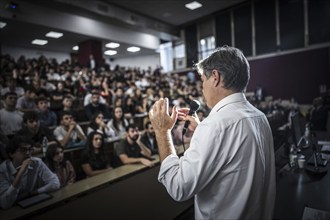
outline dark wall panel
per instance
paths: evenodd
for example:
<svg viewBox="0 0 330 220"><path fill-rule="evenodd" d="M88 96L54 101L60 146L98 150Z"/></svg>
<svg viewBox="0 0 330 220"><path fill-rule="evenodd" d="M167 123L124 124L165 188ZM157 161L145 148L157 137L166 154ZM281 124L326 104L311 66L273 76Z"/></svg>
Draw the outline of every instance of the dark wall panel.
<svg viewBox="0 0 330 220"><path fill-rule="evenodd" d="M216 41L216 45L217 47L225 45L232 46L231 39L231 22L230 13L228 10L227 12L220 14L215 17Z"/></svg>
<svg viewBox="0 0 330 220"><path fill-rule="evenodd" d="M197 28L196 23L185 28L185 41L186 47L185 45L186 50L187 66L188 67L192 67L194 63L198 62L198 49L197 32Z"/></svg>
<svg viewBox="0 0 330 220"><path fill-rule="evenodd" d="M304 19L303 0L279 0L279 6L280 28L280 32L281 50L286 50L291 49L300 48L304 47Z"/></svg>
<svg viewBox="0 0 330 220"><path fill-rule="evenodd" d="M276 43L276 28L275 5L275 0L270 0L266 1L262 0L258 0L260 1L256 1L254 5L255 9L255 26L256 36L255 41L256 39L256 54L258 55L273 52L277 50Z"/></svg>
<svg viewBox="0 0 330 220"><path fill-rule="evenodd" d="M327 88L329 88L330 84L329 54L330 48L322 48L313 50L295 53L279 56L255 60L250 61L251 71L251 79L247 91L253 91L259 83L266 91L268 95L272 95L276 99L280 98L283 99L289 99L293 96L299 103L306 104L311 104L313 98L320 95L319 85L326 84Z"/></svg>
<svg viewBox="0 0 330 220"><path fill-rule="evenodd" d="M330 1L326 0L309 0L308 3L308 18L309 26L308 24L309 30L309 42L310 44L314 44L326 42L330 42Z"/></svg>
<svg viewBox="0 0 330 220"><path fill-rule="evenodd" d="M235 47L236 47L242 50L246 57L247 56L251 56L252 54L252 33L251 12L251 4L247 4L234 10L234 17L235 37Z"/></svg>

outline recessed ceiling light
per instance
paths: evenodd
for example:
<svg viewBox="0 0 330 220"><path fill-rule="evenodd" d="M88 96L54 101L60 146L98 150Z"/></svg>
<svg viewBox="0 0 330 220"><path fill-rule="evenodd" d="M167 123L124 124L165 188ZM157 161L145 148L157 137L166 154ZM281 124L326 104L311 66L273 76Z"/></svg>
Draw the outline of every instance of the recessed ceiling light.
<svg viewBox="0 0 330 220"><path fill-rule="evenodd" d="M108 50L103 53L106 55L111 55L109 56L117 54L117 51L112 50Z"/></svg>
<svg viewBox="0 0 330 220"><path fill-rule="evenodd" d="M108 42L105 46L105 47L110 48L116 48L120 46L120 44L119 43L111 42L109 44Z"/></svg>
<svg viewBox="0 0 330 220"><path fill-rule="evenodd" d="M140 48L138 47L132 46L134 47L131 47L127 48L127 51L132 52L136 52L140 51Z"/></svg>
<svg viewBox="0 0 330 220"><path fill-rule="evenodd" d="M198 8L202 7L202 4L196 1L195 1L185 4L185 7L191 10L194 10Z"/></svg>
<svg viewBox="0 0 330 220"><path fill-rule="evenodd" d="M7 24L8 23L2 22L0 20L0 28L4 28Z"/></svg>
<svg viewBox="0 0 330 220"><path fill-rule="evenodd" d="M46 37L55 38L59 38L63 36L63 33L56 32L52 31L48 32L46 35Z"/></svg>
<svg viewBox="0 0 330 220"><path fill-rule="evenodd" d="M77 51L79 50L79 46L75 46L71 49Z"/></svg>
<svg viewBox="0 0 330 220"><path fill-rule="evenodd" d="M48 43L48 41L46 40L36 39L32 41L32 44L40 45L44 45Z"/></svg>

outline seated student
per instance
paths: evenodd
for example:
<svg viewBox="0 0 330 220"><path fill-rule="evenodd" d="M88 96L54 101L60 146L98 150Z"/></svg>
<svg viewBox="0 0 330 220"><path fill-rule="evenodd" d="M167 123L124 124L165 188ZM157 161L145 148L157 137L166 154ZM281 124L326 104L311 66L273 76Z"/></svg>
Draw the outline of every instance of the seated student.
<svg viewBox="0 0 330 220"><path fill-rule="evenodd" d="M92 117L90 121L89 127L87 129L87 135L94 131L98 131L98 132L103 134L105 139L107 139L115 136L115 133L112 128L107 126L104 121L104 115L100 112L96 112Z"/></svg>
<svg viewBox="0 0 330 220"><path fill-rule="evenodd" d="M112 168L110 165L109 157L105 154L104 149L104 138L102 134L96 131L92 131L88 136L86 147L81 157L81 163L82 169L86 175L87 176L89 177L97 175L101 173L107 172L111 170Z"/></svg>
<svg viewBox="0 0 330 220"><path fill-rule="evenodd" d="M61 188L67 185L71 184L75 182L76 174L74 168L69 160L64 159L64 149L58 142L54 141L52 142L48 142L48 147L46 153L45 162L46 164L52 172L56 174L60 182Z"/></svg>
<svg viewBox="0 0 330 220"><path fill-rule="evenodd" d="M117 137L124 137L126 134L126 127L127 127L129 123L128 122L124 117L124 115L122 109L122 108L117 106L117 107L114 108L113 118L107 123L107 126L112 128L114 130L116 138Z"/></svg>
<svg viewBox="0 0 330 220"><path fill-rule="evenodd" d="M86 141L86 137L81 127L74 120L70 112L65 111L61 113L60 118L60 125L56 127L53 133L55 137L55 138L62 146L66 148L75 147L80 147L85 146Z"/></svg>
<svg viewBox="0 0 330 220"><path fill-rule="evenodd" d="M321 98L323 97L317 97L313 99L313 105L311 109L309 111L307 115L307 120L309 121L311 128L311 130L316 131L326 131L327 129L328 113L329 109L325 106L324 105L324 100Z"/></svg>
<svg viewBox="0 0 330 220"><path fill-rule="evenodd" d="M36 157L31 157L31 152L33 149L31 139L24 137L15 137L7 147L6 150L10 158L1 163L0 168L0 208L11 208L15 202L30 196L42 193L54 191L60 188L60 184L59 180L55 174L51 172L41 159Z"/></svg>
<svg viewBox="0 0 330 220"><path fill-rule="evenodd" d="M35 101L36 97L36 90L31 86L27 88L26 88L23 96L17 99L17 103L16 106L17 110L21 111L23 112L32 110L36 110L37 108Z"/></svg>
<svg viewBox="0 0 330 220"><path fill-rule="evenodd" d="M92 94L93 92L97 92L100 93L101 91L102 90L98 87L91 87L91 88L87 94L85 95L83 105L86 106L92 102ZM105 104L106 104L106 100L101 96L99 100L100 103Z"/></svg>
<svg viewBox="0 0 330 220"><path fill-rule="evenodd" d="M155 136L155 132L152 125L150 121L148 121L145 125L145 130L144 132L141 136L141 141L145 146L149 148L152 154L158 154L158 146L157 141Z"/></svg>
<svg viewBox="0 0 330 220"><path fill-rule="evenodd" d="M103 115L107 118L111 117L110 116L110 112L109 114L108 107L104 104L100 103L100 93L98 92L93 92L91 98L92 102L85 106L84 107L86 117L90 120L93 114L97 112L102 112Z"/></svg>
<svg viewBox="0 0 330 220"><path fill-rule="evenodd" d="M7 92L4 97L5 107L6 108L1 109L0 112L0 132L8 138L10 139L14 136L16 132L22 128L23 115L24 114L16 109L17 98L17 94L13 92Z"/></svg>
<svg viewBox="0 0 330 220"><path fill-rule="evenodd" d="M62 107L61 111L58 111L58 113L57 117L59 117L61 113L61 112L66 111L70 112L73 117L75 121L78 121L78 113L77 111L73 109L73 97L71 95L68 95L64 96L64 97L62 101Z"/></svg>
<svg viewBox="0 0 330 220"><path fill-rule="evenodd" d="M40 97L36 99L37 109L38 117L41 125L48 127L52 127L57 125L57 116L53 111L49 110L48 105L48 100L44 97Z"/></svg>
<svg viewBox="0 0 330 220"><path fill-rule="evenodd" d="M33 142L33 154L37 154L42 152L42 146L43 138L46 137L48 141L50 141L54 140L54 136L49 128L45 126L40 124L38 117L38 115L36 111L28 111L24 113L23 118L23 127L22 129L18 131L16 135L29 137Z"/></svg>
<svg viewBox="0 0 330 220"><path fill-rule="evenodd" d="M120 161L118 162L120 163L115 165L118 166L125 164L141 163L145 165L150 167L154 165L153 164L150 159L146 159L151 157L151 152L139 139L139 134L138 130L136 126L132 124L131 124L126 127L127 134L125 139L121 140L115 148L115 152Z"/></svg>

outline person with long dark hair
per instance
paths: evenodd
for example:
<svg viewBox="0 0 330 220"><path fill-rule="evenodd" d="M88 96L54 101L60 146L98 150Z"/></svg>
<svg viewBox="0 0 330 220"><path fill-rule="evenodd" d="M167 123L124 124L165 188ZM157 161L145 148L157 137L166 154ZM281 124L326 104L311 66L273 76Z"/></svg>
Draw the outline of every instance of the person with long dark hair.
<svg viewBox="0 0 330 220"><path fill-rule="evenodd" d="M124 136L126 133L126 128L129 124L127 120L128 119L125 119L122 108L123 107L115 107L113 113L113 118L109 121L107 125L113 129L115 133L115 136Z"/></svg>
<svg viewBox="0 0 330 220"><path fill-rule="evenodd" d="M109 157L106 154L104 150L104 138L103 134L96 131L92 131L88 136L86 145L86 149L83 153L81 159L81 163L82 169L86 175L87 176L89 177L97 175L101 173L107 172L111 170L112 168L110 165Z"/></svg>
<svg viewBox="0 0 330 220"><path fill-rule="evenodd" d="M107 139L115 136L115 133L113 129L107 125L104 121L104 117L103 113L99 112L96 112L96 113L92 115L89 126L87 129L87 135L94 131L96 131L103 134L105 139Z"/></svg>
<svg viewBox="0 0 330 220"><path fill-rule="evenodd" d="M56 174L60 182L60 184L61 188L69 184L75 183L76 173L73 166L70 161L65 159L64 156L64 149L58 142L54 141L48 143L48 147L46 152L45 161L46 164L52 172Z"/></svg>

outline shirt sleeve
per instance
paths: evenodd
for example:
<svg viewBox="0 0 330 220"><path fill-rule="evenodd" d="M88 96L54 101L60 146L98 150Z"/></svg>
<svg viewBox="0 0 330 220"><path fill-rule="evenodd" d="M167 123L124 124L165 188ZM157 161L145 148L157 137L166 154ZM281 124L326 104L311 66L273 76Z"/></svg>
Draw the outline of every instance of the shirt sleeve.
<svg viewBox="0 0 330 220"><path fill-rule="evenodd" d="M75 182L76 174L73 166L72 166L71 162L67 160L66 162L67 168L69 175L68 180L68 184L74 183Z"/></svg>
<svg viewBox="0 0 330 220"><path fill-rule="evenodd" d="M38 193L51 192L56 190L60 188L60 183L58 177L40 160L38 160L39 162L39 176L43 181L46 184L41 187L37 189L37 191Z"/></svg>
<svg viewBox="0 0 330 220"><path fill-rule="evenodd" d="M53 133L57 141L59 141L63 140L64 137L62 133L61 134L61 130L60 127L57 127L54 131Z"/></svg>
<svg viewBox="0 0 330 220"><path fill-rule="evenodd" d="M19 189L15 188L12 186L12 182L10 180L8 172L5 171L6 166L1 166L0 175L0 207L4 209L10 208L15 202L17 198L19 191ZM6 164L1 164L4 165Z"/></svg>
<svg viewBox="0 0 330 220"><path fill-rule="evenodd" d="M218 146L221 146L221 132L213 127L209 125L201 123L196 129L189 148L186 151L183 156L179 158L175 155L170 155L162 162L159 174L158 179L166 188L168 192L175 201L184 201L191 198L205 187L212 179L217 171L214 166L220 167L223 162L221 158L221 154L216 153Z"/></svg>
<svg viewBox="0 0 330 220"><path fill-rule="evenodd" d="M126 154L125 149L125 141L123 140L119 142L115 149L116 154L118 157L122 154Z"/></svg>

